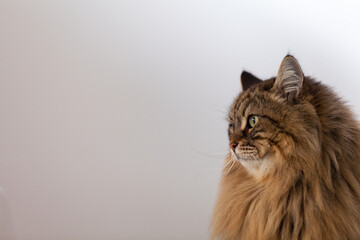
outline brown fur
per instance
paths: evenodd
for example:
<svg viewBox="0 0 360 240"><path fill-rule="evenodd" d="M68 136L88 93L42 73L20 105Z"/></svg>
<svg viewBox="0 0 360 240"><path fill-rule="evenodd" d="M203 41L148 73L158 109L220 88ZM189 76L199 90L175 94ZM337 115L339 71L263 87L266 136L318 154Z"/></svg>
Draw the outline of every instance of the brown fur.
<svg viewBox="0 0 360 240"><path fill-rule="evenodd" d="M211 239L248 239L252 240L273 239L360 239L360 131L358 123L349 109L328 87L308 77L303 78L296 91L292 91L290 96L284 89L288 86L279 81L281 66L277 79L273 78L254 85L244 91L234 100L229 115L229 141L256 148L260 164L263 164L261 159L269 159L269 166L263 171L254 174L240 162L235 160L231 148L225 163L217 202L214 210L211 228ZM262 117L253 129L249 129L244 126L248 116L254 114ZM296 77L302 77L299 70ZM301 68L291 63L297 70Z"/></svg>

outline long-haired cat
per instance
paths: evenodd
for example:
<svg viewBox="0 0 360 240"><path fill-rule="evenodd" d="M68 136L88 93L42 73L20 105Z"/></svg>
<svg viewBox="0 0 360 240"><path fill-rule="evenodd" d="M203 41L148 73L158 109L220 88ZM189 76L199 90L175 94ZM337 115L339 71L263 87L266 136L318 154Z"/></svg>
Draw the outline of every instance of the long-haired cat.
<svg viewBox="0 0 360 240"><path fill-rule="evenodd" d="M289 55L283 59L276 77L263 81L246 72L242 72L241 79L243 90L233 103L228 116L229 126L228 132L230 145L228 156L225 161L218 199L214 210L211 228L211 239L240 239L251 240L274 239L328 239L360 239L360 130L358 122L343 101L326 86L304 75L296 59Z"/></svg>

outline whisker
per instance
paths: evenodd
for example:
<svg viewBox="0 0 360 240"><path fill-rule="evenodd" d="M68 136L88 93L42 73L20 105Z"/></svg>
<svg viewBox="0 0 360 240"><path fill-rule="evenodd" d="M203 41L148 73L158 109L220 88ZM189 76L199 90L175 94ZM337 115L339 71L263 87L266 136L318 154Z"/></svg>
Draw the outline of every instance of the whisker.
<svg viewBox="0 0 360 240"><path fill-rule="evenodd" d="M224 167L222 171L222 173L220 181L223 181L225 177L228 173L230 168L228 168L228 169L225 174L225 170L227 166L228 167L232 162L233 164L233 160L230 160Z"/></svg>
<svg viewBox="0 0 360 240"><path fill-rule="evenodd" d="M228 167L233 160L231 160L227 162L223 167L223 169L227 169L225 168Z"/></svg>
<svg viewBox="0 0 360 240"><path fill-rule="evenodd" d="M198 154L203 156L208 157L210 158L219 160L220 159L224 159L226 157L226 153L217 155L213 154L208 154L200 151L192 147L192 150Z"/></svg>
<svg viewBox="0 0 360 240"><path fill-rule="evenodd" d="M235 163L236 162L232 160L233 162L229 169L228 170L225 175L227 175L230 171L234 165Z"/></svg>

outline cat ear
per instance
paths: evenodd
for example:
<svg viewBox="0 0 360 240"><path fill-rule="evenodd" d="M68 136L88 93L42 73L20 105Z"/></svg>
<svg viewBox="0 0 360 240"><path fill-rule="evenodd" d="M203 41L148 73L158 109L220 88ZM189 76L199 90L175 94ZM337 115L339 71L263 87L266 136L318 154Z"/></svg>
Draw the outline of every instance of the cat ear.
<svg viewBox="0 0 360 240"><path fill-rule="evenodd" d="M304 76L301 68L297 60L291 55L287 55L283 60L281 64L274 84L274 88L275 88L279 91L287 98L289 102L293 102L296 99L300 92L303 84Z"/></svg>
<svg viewBox="0 0 360 240"><path fill-rule="evenodd" d="M244 91L251 87L251 86L259 83L263 81L259 79L253 75L245 71L243 71L241 75L241 82L243 90Z"/></svg>

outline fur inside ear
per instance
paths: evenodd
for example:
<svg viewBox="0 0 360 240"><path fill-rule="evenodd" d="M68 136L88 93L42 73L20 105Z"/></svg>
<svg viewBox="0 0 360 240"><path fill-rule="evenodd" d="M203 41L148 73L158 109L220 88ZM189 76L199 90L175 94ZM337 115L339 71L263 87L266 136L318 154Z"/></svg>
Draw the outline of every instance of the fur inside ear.
<svg viewBox="0 0 360 240"><path fill-rule="evenodd" d="M293 56L287 55L283 60L281 64L273 87L280 91L287 98L289 102L296 100L301 90L303 84L304 76L301 68L297 60Z"/></svg>
<svg viewBox="0 0 360 240"><path fill-rule="evenodd" d="M263 81L259 79L253 75L248 72L244 71L243 71L241 75L241 82L243 90L244 91L251 87L251 86L259 83Z"/></svg>

